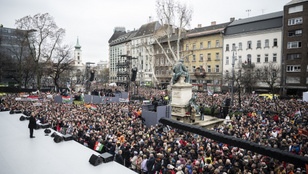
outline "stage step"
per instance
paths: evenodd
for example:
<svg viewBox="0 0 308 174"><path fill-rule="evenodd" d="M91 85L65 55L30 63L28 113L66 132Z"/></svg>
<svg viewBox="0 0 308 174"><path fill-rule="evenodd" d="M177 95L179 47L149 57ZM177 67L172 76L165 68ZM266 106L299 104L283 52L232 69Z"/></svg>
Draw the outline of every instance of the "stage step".
<svg viewBox="0 0 308 174"><path fill-rule="evenodd" d="M204 120L200 120L200 117L196 117L196 119L194 123L189 123L196 126L200 126L207 129L214 128L212 127L217 126L223 124L224 120L225 119L220 119L215 117L209 116L204 116Z"/></svg>

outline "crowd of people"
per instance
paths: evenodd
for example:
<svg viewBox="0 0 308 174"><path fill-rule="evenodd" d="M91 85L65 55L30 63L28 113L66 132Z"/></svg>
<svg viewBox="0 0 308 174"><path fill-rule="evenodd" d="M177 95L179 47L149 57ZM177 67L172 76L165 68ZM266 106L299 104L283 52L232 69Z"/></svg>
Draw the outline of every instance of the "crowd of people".
<svg viewBox="0 0 308 174"><path fill-rule="evenodd" d="M65 134L73 134L76 141L94 150L96 142L100 142L103 146L99 153L108 152L114 156L115 161L139 173L157 174L162 173L193 174L197 173L210 174L241 173L262 174L279 173L277 174L306 173L303 167L281 161L284 159L276 159L244 149L221 143L203 136L159 124L147 128L143 123L141 102L118 103L100 104L95 111L82 104L57 104L51 99L42 94L41 105L33 105L33 102L16 101L17 95L9 95L1 103L1 107L8 107L12 110L19 110L32 112L41 123L49 123L53 129ZM243 94L241 98L241 107L237 103L239 98L235 95L229 110L228 120L222 125L212 128L212 130L222 134L233 136L239 138L299 155L307 157L308 153L307 129L308 107L307 102L292 100L273 100L261 98L251 94ZM209 96L205 93L197 93L196 103L207 107L223 107L227 98L230 98L229 94L220 94L214 97ZM165 95L164 91L148 88L139 88L140 95L149 99L154 96L159 97ZM300 111L300 116L294 116L295 111Z"/></svg>

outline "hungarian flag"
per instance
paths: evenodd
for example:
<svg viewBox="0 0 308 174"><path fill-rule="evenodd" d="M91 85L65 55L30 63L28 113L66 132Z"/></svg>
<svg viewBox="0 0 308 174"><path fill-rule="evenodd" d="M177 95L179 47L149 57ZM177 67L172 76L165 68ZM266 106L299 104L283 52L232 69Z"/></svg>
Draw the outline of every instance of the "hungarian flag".
<svg viewBox="0 0 308 174"><path fill-rule="evenodd" d="M296 117L301 116L301 114L300 110L297 110L296 112L291 115L291 117Z"/></svg>
<svg viewBox="0 0 308 174"><path fill-rule="evenodd" d="M91 105L91 109L94 110L98 109L97 108L95 105Z"/></svg>
<svg viewBox="0 0 308 174"><path fill-rule="evenodd" d="M97 141L96 142L94 148L95 151L101 151L104 145Z"/></svg>
<svg viewBox="0 0 308 174"><path fill-rule="evenodd" d="M70 102L70 96L64 97L66 96L62 96L62 102L66 102L64 103Z"/></svg>
<svg viewBox="0 0 308 174"><path fill-rule="evenodd" d="M29 101L38 101L38 96L29 96L27 97Z"/></svg>

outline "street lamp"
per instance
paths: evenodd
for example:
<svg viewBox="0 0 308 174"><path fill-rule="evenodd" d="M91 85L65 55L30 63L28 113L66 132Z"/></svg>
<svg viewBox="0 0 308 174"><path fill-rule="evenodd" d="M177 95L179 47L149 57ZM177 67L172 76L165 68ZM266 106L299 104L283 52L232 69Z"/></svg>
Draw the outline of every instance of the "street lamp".
<svg viewBox="0 0 308 174"><path fill-rule="evenodd" d="M233 48L232 49L233 53L232 58L232 76L231 91L231 105L233 105L234 97L234 81L235 75L234 68L236 56L236 48L235 44L233 44Z"/></svg>

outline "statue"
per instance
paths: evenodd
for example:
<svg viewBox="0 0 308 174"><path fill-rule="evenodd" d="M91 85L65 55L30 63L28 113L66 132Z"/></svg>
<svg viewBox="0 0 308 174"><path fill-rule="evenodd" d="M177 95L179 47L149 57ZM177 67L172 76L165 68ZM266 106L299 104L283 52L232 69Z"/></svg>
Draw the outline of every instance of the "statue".
<svg viewBox="0 0 308 174"><path fill-rule="evenodd" d="M188 107L189 106L193 106L197 114L199 113L199 107L196 102L197 94L194 94L190 100L189 101Z"/></svg>
<svg viewBox="0 0 308 174"><path fill-rule="evenodd" d="M174 84L178 82L180 76L183 75L185 76L185 83L188 83L189 82L189 78L190 78L189 74L186 68L183 63L185 61L181 58L178 63L177 62L173 68L174 76L173 74L172 80L172 84Z"/></svg>

